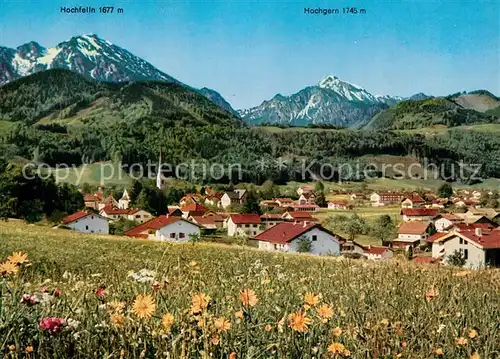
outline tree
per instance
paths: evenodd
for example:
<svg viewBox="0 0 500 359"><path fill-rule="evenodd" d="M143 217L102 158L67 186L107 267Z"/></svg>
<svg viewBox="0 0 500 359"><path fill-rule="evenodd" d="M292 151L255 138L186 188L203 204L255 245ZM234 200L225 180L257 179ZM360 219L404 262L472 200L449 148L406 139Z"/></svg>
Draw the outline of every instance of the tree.
<svg viewBox="0 0 500 359"><path fill-rule="evenodd" d="M315 192L324 192L325 188L323 183L321 181L317 181L315 184Z"/></svg>
<svg viewBox="0 0 500 359"><path fill-rule="evenodd" d="M302 253L307 253L311 252L312 248L312 243L307 237L303 236L302 236L297 239L298 244L297 247L297 252Z"/></svg>
<svg viewBox="0 0 500 359"><path fill-rule="evenodd" d="M396 227L392 219L389 215L385 214L378 217L375 222L371 229L371 234L376 238L381 241L383 245L389 240L396 236Z"/></svg>
<svg viewBox="0 0 500 359"><path fill-rule="evenodd" d="M443 183L438 189L438 197L443 198L450 198L453 194L453 189L450 183Z"/></svg>
<svg viewBox="0 0 500 359"><path fill-rule="evenodd" d="M366 224L365 220L358 215L354 213L344 224L344 231L347 235L349 240L354 241L356 237L367 232L368 228L367 224Z"/></svg>
<svg viewBox="0 0 500 359"><path fill-rule="evenodd" d="M143 186L141 182L137 180L134 180L130 189L128 192L130 200L132 205L135 205L138 197L143 188Z"/></svg>
<svg viewBox="0 0 500 359"><path fill-rule="evenodd" d="M458 250L455 250L447 259L447 263L454 266L463 267L466 263L466 259L464 255Z"/></svg>
<svg viewBox="0 0 500 359"><path fill-rule="evenodd" d="M242 211L242 213L246 213L248 214L252 213L257 214L261 214L261 209L260 207L259 200L256 194L253 190L249 190L247 195L247 199L243 206Z"/></svg>
<svg viewBox="0 0 500 359"><path fill-rule="evenodd" d="M325 196L323 192L318 192L316 195L315 203L320 207L325 207L327 206L327 202Z"/></svg>

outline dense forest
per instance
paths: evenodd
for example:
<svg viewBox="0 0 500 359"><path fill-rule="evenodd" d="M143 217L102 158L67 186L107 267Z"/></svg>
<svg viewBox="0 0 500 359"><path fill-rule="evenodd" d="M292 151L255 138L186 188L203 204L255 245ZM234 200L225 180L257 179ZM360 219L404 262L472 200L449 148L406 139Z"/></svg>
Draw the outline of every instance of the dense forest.
<svg viewBox="0 0 500 359"><path fill-rule="evenodd" d="M126 164L156 162L161 149L164 161L174 165L193 160L206 163L241 164L244 174L242 181L261 183L267 179L282 183L292 180L310 180L302 177L303 160L316 162L311 171L317 171L321 163L337 164L347 162L363 161L363 156L385 155L418 157L439 164L452 164L458 161L483 164L481 175L485 177L500 177L500 139L498 135L457 130L451 130L439 136L431 137L415 134L399 134L388 131L357 131L351 130L279 131L274 133L263 129L247 127L234 115L220 108L198 93L176 84L156 82L139 82L120 84L97 83L65 70L51 70L33 75L0 87L0 125L0 151L9 161L21 158L54 165L61 163L78 164L109 160ZM280 158L287 161L286 167L272 165ZM341 175L334 170L333 181ZM223 178L221 182L229 182L229 178Z"/></svg>

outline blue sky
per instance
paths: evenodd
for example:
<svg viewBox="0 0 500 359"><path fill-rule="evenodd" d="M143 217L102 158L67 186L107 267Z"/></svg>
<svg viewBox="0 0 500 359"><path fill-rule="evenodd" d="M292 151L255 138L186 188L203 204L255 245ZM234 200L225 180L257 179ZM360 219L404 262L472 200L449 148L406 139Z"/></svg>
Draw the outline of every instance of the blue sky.
<svg viewBox="0 0 500 359"><path fill-rule="evenodd" d="M236 108L255 106L279 93L286 95L294 93L306 86L315 84L328 73L364 87L373 94L410 95L419 92L435 95L443 95L465 90L484 89L500 95L500 1L354 1L347 4L367 10L366 15L305 15L304 7L343 8L345 1L194 1L144 1L108 2L88 0L76 2L68 1L22 1L0 0L0 45L12 47L34 40L47 47L51 47L76 35L95 33L143 58L170 75L191 86L212 88L218 91ZM124 14L101 15L61 14L60 6L88 5L98 7L104 4L124 8Z"/></svg>

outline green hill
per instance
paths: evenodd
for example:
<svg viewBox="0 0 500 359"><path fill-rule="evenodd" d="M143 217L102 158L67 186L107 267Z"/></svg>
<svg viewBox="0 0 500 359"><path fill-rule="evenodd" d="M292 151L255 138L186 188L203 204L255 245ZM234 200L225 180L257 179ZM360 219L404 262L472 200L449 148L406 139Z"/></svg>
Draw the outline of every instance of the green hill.
<svg viewBox="0 0 500 359"><path fill-rule="evenodd" d="M383 111L374 116L364 127L365 129L376 130L405 130L429 127L440 125L448 127L452 127L475 124L498 123L499 118L495 109L500 105L500 101L493 95L480 92L474 93L453 95L446 98L431 98L417 101L411 100L402 102L392 108Z"/></svg>
<svg viewBox="0 0 500 359"><path fill-rule="evenodd" d="M159 121L164 121L169 125L204 125L209 124L238 125L241 121L232 114L214 104L196 91L175 83L161 82L134 82L117 84L98 82L66 70L49 70L29 76L0 87L0 119L28 124L46 124L54 122L75 125L79 124L112 123L141 119Z"/></svg>

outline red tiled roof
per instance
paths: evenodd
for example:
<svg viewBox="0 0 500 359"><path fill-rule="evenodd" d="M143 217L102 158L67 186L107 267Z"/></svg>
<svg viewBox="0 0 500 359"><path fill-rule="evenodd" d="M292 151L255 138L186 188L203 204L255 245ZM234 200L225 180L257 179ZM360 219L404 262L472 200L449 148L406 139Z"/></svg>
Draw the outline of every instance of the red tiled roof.
<svg viewBox="0 0 500 359"><path fill-rule="evenodd" d="M495 228L494 224L488 223L458 223L453 226L453 227L457 229L459 231L467 231L474 230L477 228L479 228L487 230L491 230Z"/></svg>
<svg viewBox="0 0 500 359"><path fill-rule="evenodd" d="M202 226L215 226L216 224L215 216L205 216L207 217L199 216L194 216L190 217L192 218L194 222Z"/></svg>
<svg viewBox="0 0 500 359"><path fill-rule="evenodd" d="M200 213L198 212L204 213L208 211L208 209L202 205L197 203L192 203L182 207L180 210L183 212L195 212Z"/></svg>
<svg viewBox="0 0 500 359"><path fill-rule="evenodd" d="M495 248L500 248L500 231L487 231L483 230L481 236L477 236L475 229L470 231L464 231L458 232L463 236L480 245L484 248L492 249Z"/></svg>
<svg viewBox="0 0 500 359"><path fill-rule="evenodd" d="M261 223L260 215L256 214L231 214L230 217L233 223L238 224L257 224Z"/></svg>
<svg viewBox="0 0 500 359"><path fill-rule="evenodd" d="M403 199L403 201L407 199L413 202L414 203L424 203L425 201L420 195L416 194L413 194Z"/></svg>
<svg viewBox="0 0 500 359"><path fill-rule="evenodd" d="M84 195L84 202L96 202L100 201L100 197L99 199L96 195L85 194L87 195Z"/></svg>
<svg viewBox="0 0 500 359"><path fill-rule="evenodd" d="M345 201L339 200L341 201L328 201L328 203L339 205L343 206L347 205L347 202Z"/></svg>
<svg viewBox="0 0 500 359"><path fill-rule="evenodd" d="M415 221L413 222L404 222L400 225L398 233L403 234L424 234L428 228L429 224L428 222Z"/></svg>
<svg viewBox="0 0 500 359"><path fill-rule="evenodd" d="M173 217L165 215L158 216L160 217L152 219L129 230L124 233L125 236L139 237L143 236L143 232L149 230L153 230L155 231L169 224L183 219L177 217Z"/></svg>
<svg viewBox="0 0 500 359"><path fill-rule="evenodd" d="M307 232L312 229L317 227L323 230L326 230L316 223L311 223L303 222L299 223L287 222L281 222L258 235L253 239L274 243L285 244Z"/></svg>
<svg viewBox="0 0 500 359"><path fill-rule="evenodd" d="M389 247L381 246L369 246L365 247L362 247L364 252L377 255L381 255L388 250L391 251L392 251Z"/></svg>
<svg viewBox="0 0 500 359"><path fill-rule="evenodd" d="M445 232L438 232L434 234L426 239L426 242L432 243L440 238L445 236L449 234Z"/></svg>
<svg viewBox="0 0 500 359"><path fill-rule="evenodd" d="M314 189L314 187L310 185L305 185L298 187L304 191L313 191Z"/></svg>
<svg viewBox="0 0 500 359"><path fill-rule="evenodd" d="M405 216L435 216L439 213L437 209L429 208L406 208L401 210L401 214Z"/></svg>
<svg viewBox="0 0 500 359"><path fill-rule="evenodd" d="M91 213L84 211L79 211L75 213L74 213L63 218L62 222L65 224L68 224L73 222L77 220L85 217Z"/></svg>
<svg viewBox="0 0 500 359"><path fill-rule="evenodd" d="M278 202L276 201L290 203L294 202L293 199L289 198L273 198L272 201Z"/></svg>
<svg viewBox="0 0 500 359"><path fill-rule="evenodd" d="M294 219L310 219L310 220L314 219L309 212L295 211L289 211L291 212L286 212Z"/></svg>
<svg viewBox="0 0 500 359"><path fill-rule="evenodd" d="M282 214L280 213L266 213L262 215L259 217L263 220L277 220L282 219Z"/></svg>
<svg viewBox="0 0 500 359"><path fill-rule="evenodd" d="M101 211L107 214L111 215L127 215L132 210L127 209L123 209L114 207L107 205L101 209Z"/></svg>

